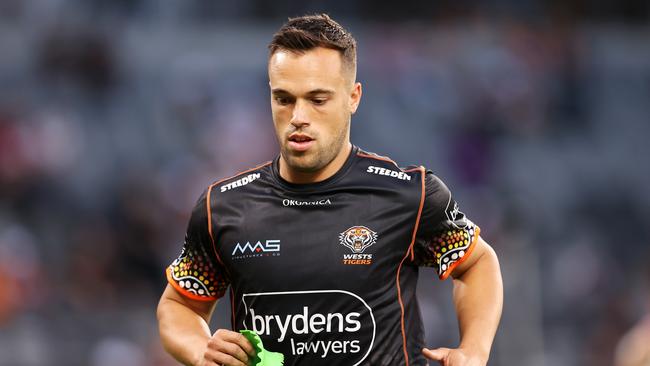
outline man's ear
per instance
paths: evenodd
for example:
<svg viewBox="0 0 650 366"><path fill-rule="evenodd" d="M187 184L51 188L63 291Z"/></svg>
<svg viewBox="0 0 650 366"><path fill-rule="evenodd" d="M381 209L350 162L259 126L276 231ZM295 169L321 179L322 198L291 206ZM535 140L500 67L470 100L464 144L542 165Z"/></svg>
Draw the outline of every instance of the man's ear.
<svg viewBox="0 0 650 366"><path fill-rule="evenodd" d="M362 86L360 82L355 82L351 91L350 98L350 104L349 106L351 114L355 113L359 105L361 99L362 93Z"/></svg>

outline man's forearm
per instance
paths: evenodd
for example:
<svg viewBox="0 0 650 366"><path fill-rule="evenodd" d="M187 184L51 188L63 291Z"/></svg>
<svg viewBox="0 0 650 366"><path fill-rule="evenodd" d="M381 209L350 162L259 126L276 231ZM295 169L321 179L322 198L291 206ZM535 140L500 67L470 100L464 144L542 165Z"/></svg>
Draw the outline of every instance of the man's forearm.
<svg viewBox="0 0 650 366"><path fill-rule="evenodd" d="M184 305L171 299L162 299L158 306L157 314L159 325L159 331L163 346L172 356L185 365L196 365L201 359L207 343L211 335L209 327L205 319Z"/></svg>
<svg viewBox="0 0 650 366"><path fill-rule="evenodd" d="M500 269L496 253L486 244L487 249L481 255L477 262L454 280L453 296L459 322L461 340L460 347L471 351L487 361L501 315L503 303L503 287Z"/></svg>

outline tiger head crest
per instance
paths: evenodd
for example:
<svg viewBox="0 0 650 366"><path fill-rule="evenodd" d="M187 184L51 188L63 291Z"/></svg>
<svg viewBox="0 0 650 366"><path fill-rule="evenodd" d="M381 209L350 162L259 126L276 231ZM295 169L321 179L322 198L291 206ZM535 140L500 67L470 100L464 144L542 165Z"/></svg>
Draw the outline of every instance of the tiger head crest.
<svg viewBox="0 0 650 366"><path fill-rule="evenodd" d="M363 253L365 250L376 242L378 234L370 229L364 226L353 226L341 233L340 232L339 239L341 244L351 249L355 253Z"/></svg>

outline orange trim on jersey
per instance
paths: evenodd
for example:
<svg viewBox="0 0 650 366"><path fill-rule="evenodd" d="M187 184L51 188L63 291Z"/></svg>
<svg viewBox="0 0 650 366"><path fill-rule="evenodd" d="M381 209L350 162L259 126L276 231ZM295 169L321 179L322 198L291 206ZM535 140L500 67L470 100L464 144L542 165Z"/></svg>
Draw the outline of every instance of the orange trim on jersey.
<svg viewBox="0 0 650 366"><path fill-rule="evenodd" d="M396 283L398 294L398 301L400 305L401 313L401 328L403 344L403 349L405 360L405 366L409 365L408 353L407 348L405 326L405 311L403 302L401 296L401 290L399 278L401 269L404 262L409 256L409 253L412 253L415 241L423 206L425 194L425 168L421 166L417 168L411 169L404 172L420 170L421 174L421 195L419 207L411 242L408 249L398 267L396 278Z"/></svg>
<svg viewBox="0 0 650 366"><path fill-rule="evenodd" d="M173 278L171 274L171 267L167 267L166 272L166 276L169 284L178 292L182 295L191 299L205 302L218 300L218 297L212 296L208 297L204 296L200 296L192 293L182 288L178 284Z"/></svg>
<svg viewBox="0 0 650 366"><path fill-rule="evenodd" d="M377 160L389 162L393 164L397 167L399 168L397 164L392 160L390 158L376 155L371 155L359 152L357 152L357 156L369 158Z"/></svg>
<svg viewBox="0 0 650 366"><path fill-rule="evenodd" d="M444 272L439 276L440 280L444 280L448 278L448 277L454 269L468 258L470 257L477 242L480 234L480 228L477 226L475 226L475 234L473 239L466 251L465 255L461 258L455 262L450 265L445 272Z"/></svg>
<svg viewBox="0 0 650 366"><path fill-rule="evenodd" d="M256 167L245 170L234 175L220 180L211 184L207 189L206 202L206 206L208 226L208 230L212 244L213 250L217 258L221 265L225 267L223 262L220 257L217 251L212 229L212 220L211 199L210 199L212 188L217 185L227 180L235 178L241 175L261 168L271 164L273 161L269 161Z"/></svg>
<svg viewBox="0 0 650 366"><path fill-rule="evenodd" d="M425 171L424 167L420 166L420 167L410 169L404 171L405 173L420 170L422 174L421 187L421 193L420 204L418 212L416 225L412 235L411 245L409 246L410 258L412 262L414 259L414 250L413 248L417 233L417 229L419 228L419 223L423 207L426 194L425 189Z"/></svg>

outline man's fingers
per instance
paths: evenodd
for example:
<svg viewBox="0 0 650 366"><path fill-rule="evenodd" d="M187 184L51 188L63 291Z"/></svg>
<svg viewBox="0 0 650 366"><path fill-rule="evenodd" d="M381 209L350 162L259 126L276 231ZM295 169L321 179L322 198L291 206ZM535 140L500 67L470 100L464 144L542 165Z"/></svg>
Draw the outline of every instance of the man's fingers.
<svg viewBox="0 0 650 366"><path fill-rule="evenodd" d="M240 333L224 329L218 329L208 342L208 347L205 358L220 365L237 366L246 366L251 358L255 356L255 352L249 341Z"/></svg>
<svg viewBox="0 0 650 366"><path fill-rule="evenodd" d="M228 354L220 352L213 352L215 351L206 353L206 359L215 363L218 365L229 366L247 366L248 364L243 362Z"/></svg>
<svg viewBox="0 0 650 366"><path fill-rule="evenodd" d="M252 345L245 336L238 332L235 332L223 329L219 329L215 334L219 333L219 338L229 342L237 344L242 349L250 356L253 357L255 356L255 351Z"/></svg>
<svg viewBox="0 0 650 366"><path fill-rule="evenodd" d="M237 344L222 340L216 339L213 348L218 351L229 355L239 360L245 364L248 364L249 358L245 351Z"/></svg>
<svg viewBox="0 0 650 366"><path fill-rule="evenodd" d="M439 361L444 361L448 356L450 349L448 348L443 348L431 349L423 348L422 352L424 356L432 360Z"/></svg>

